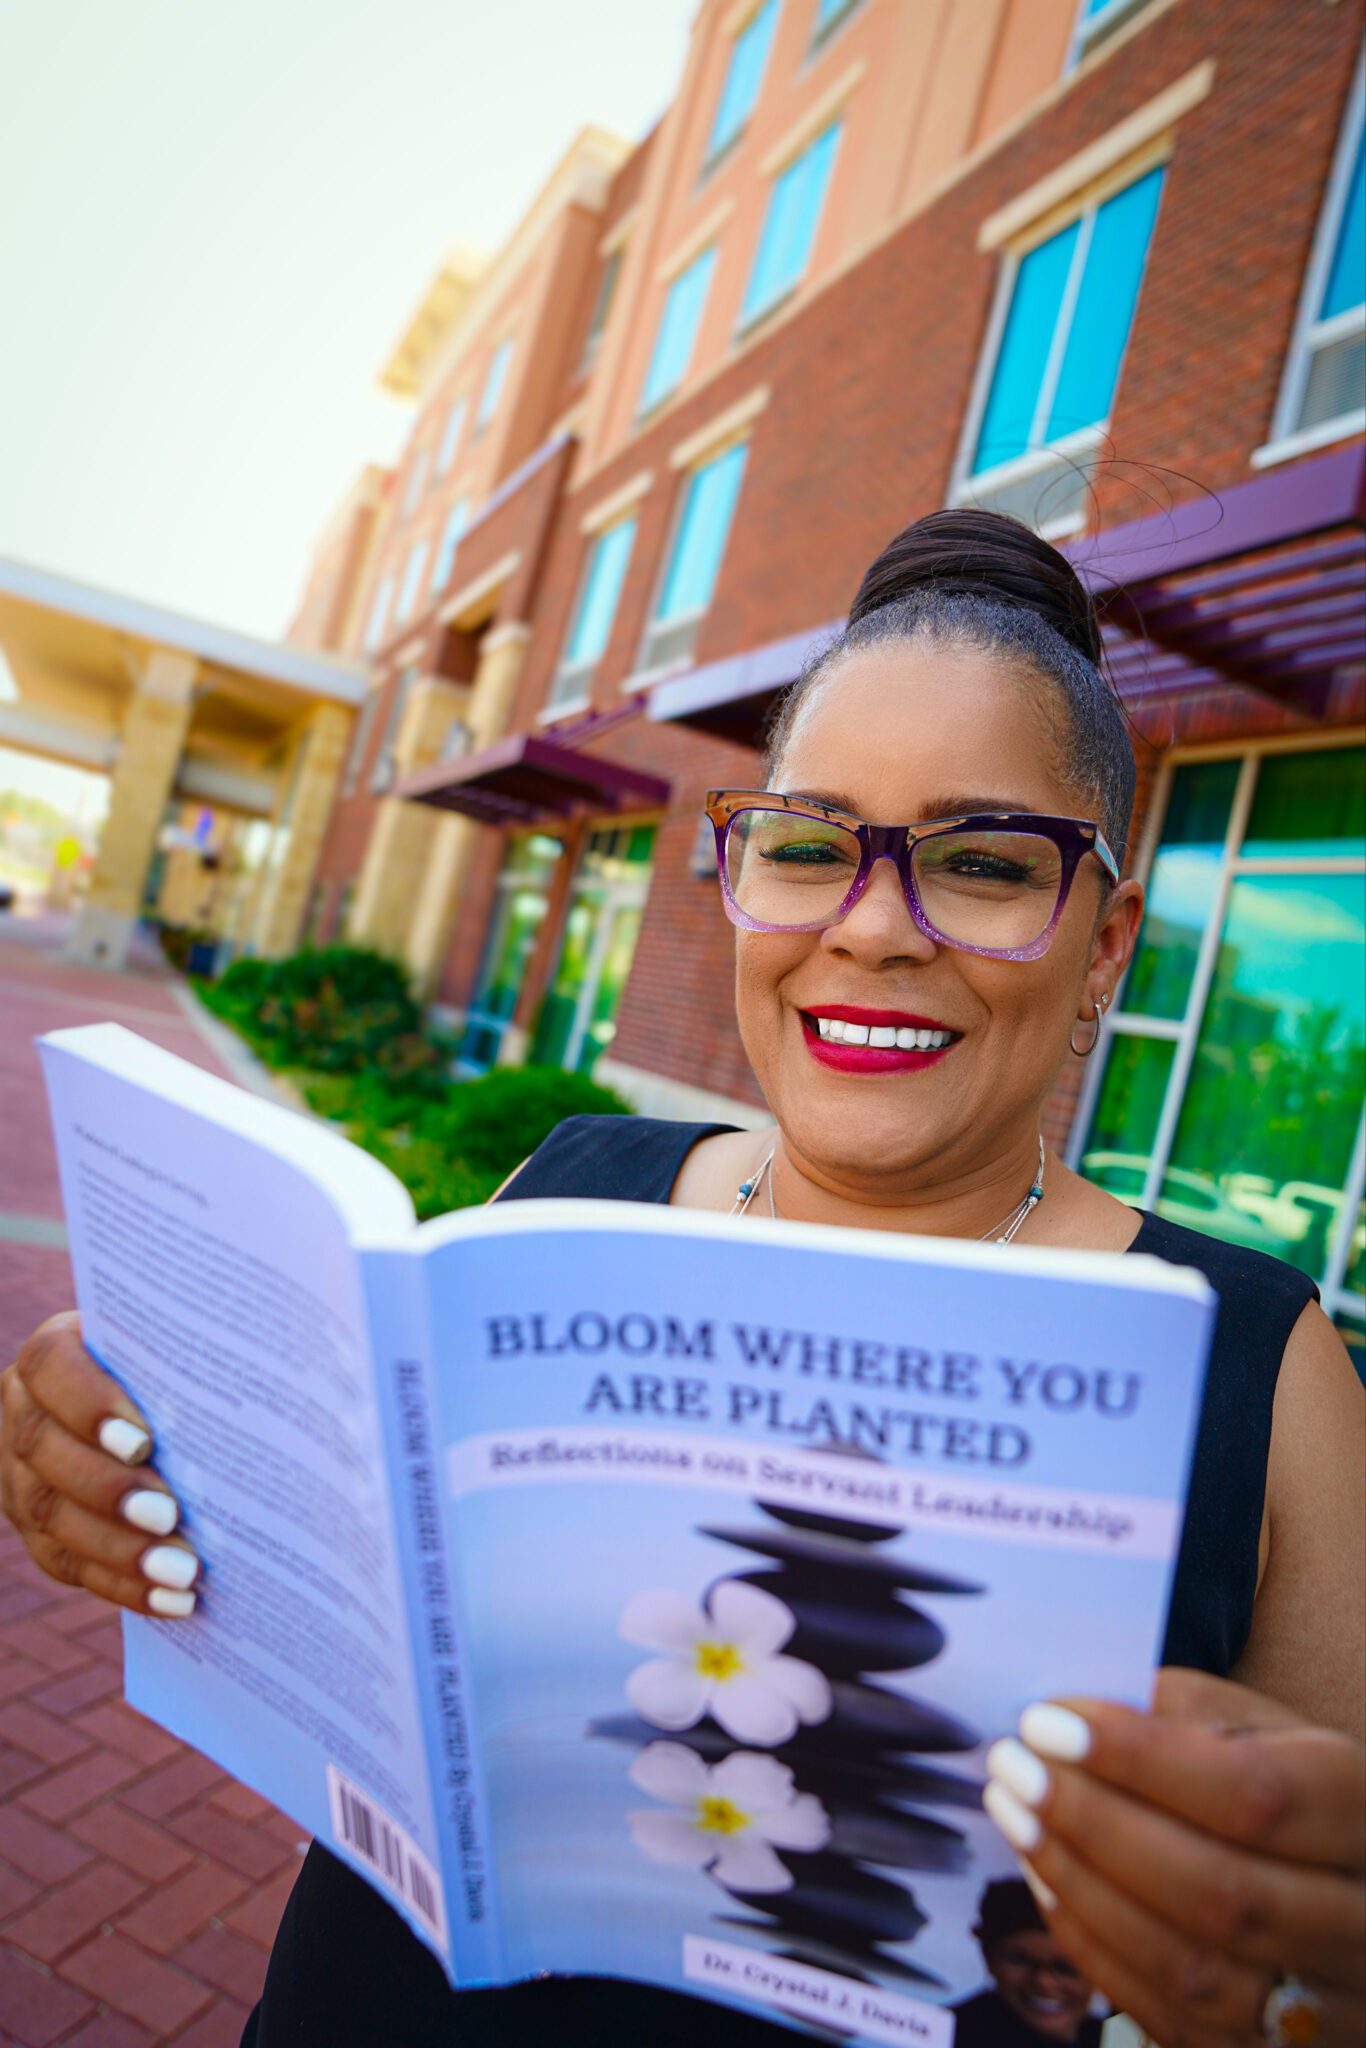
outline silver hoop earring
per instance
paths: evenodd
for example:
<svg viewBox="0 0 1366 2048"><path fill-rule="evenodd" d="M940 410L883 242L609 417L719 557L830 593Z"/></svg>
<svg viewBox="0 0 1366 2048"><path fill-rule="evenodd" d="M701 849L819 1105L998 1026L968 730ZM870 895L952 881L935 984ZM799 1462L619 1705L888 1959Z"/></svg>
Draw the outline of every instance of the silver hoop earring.
<svg viewBox="0 0 1366 2048"><path fill-rule="evenodd" d="M1069 1036L1069 1045L1072 1052L1077 1058L1088 1058L1095 1050L1100 1038L1104 1010L1109 1000L1108 995L1101 997L1099 1004L1093 998L1094 1028L1092 1040L1082 1049L1075 1044L1075 1025Z"/></svg>

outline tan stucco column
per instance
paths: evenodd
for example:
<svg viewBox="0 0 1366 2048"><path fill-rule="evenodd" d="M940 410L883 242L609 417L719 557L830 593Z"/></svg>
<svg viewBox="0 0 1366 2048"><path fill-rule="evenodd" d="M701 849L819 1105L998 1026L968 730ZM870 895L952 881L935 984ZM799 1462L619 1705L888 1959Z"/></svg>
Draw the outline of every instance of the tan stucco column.
<svg viewBox="0 0 1366 2048"><path fill-rule="evenodd" d="M372 945L396 958L410 959L410 931L443 825L451 823L432 808L388 796L379 802L359 876L346 934L356 942ZM470 687L427 675L414 682L403 711L393 750L395 773L400 777L438 761L456 719L469 717Z"/></svg>
<svg viewBox="0 0 1366 2048"><path fill-rule="evenodd" d="M110 781L110 803L86 896L76 916L66 947L68 959L115 968L123 966L141 910L150 866L192 714L197 665L194 658L158 649L147 658L125 717L117 760Z"/></svg>
<svg viewBox="0 0 1366 2048"><path fill-rule="evenodd" d="M351 736L353 713L338 704L318 705L301 724L283 774L281 794L273 821L273 842L259 899L249 929L249 942L254 953L266 958L284 956L299 947L320 851Z"/></svg>
<svg viewBox="0 0 1366 2048"><path fill-rule="evenodd" d="M438 982L480 825L459 815L431 813L437 822L419 892L411 914L404 954L422 991L430 996ZM467 714L472 748L487 747L506 733L530 638L530 626L520 621L489 629L482 643ZM409 804L410 811L425 808Z"/></svg>

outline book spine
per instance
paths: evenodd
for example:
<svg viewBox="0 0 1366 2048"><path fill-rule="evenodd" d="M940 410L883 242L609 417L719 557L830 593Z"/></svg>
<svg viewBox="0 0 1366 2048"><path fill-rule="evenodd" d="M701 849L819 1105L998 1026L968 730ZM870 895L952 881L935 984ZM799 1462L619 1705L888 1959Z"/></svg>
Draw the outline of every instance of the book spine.
<svg viewBox="0 0 1366 2048"><path fill-rule="evenodd" d="M458 1568L447 1543L449 1501L441 1446L436 1437L425 1318L419 1311L390 1326L390 1336L405 1338L378 1355L400 1526L399 1536L440 1857L450 1981L462 1988L504 1980L494 1854L478 1744L468 1637L462 1623ZM421 1261L403 1252L366 1255L391 1267L384 1293L417 1295L421 1284Z"/></svg>

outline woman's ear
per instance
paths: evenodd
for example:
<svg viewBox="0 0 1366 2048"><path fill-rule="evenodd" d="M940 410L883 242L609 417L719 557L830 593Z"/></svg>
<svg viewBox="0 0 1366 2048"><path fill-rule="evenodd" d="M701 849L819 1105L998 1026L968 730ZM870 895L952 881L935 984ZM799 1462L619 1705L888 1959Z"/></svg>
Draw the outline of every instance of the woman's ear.
<svg viewBox="0 0 1366 2048"><path fill-rule="evenodd" d="M1111 1002L1135 948L1144 907L1144 890L1138 882L1127 879L1112 890L1098 918L1078 1018L1091 1018L1093 1004L1103 1009Z"/></svg>

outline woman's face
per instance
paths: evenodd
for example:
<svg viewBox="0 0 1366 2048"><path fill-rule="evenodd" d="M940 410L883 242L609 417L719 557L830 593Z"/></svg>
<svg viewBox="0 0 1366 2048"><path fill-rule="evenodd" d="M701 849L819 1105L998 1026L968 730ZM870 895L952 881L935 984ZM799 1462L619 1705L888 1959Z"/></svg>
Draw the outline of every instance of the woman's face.
<svg viewBox="0 0 1366 2048"><path fill-rule="evenodd" d="M1072 1030L1092 1018L1091 999L1111 992L1132 946L1141 894L1133 883L1112 892L1102 916L1102 869L1090 855L1083 861L1048 952L1033 962L988 959L937 945L918 931L891 862L879 861L863 896L842 923L817 934L737 933L737 1007L744 1045L790 1152L827 1185L893 1204L904 1193L974 1174L1037 1136L1042 1106ZM972 811L1006 810L1088 818L1095 807L1068 782L1056 757L1044 684L978 650L893 643L848 655L808 694L774 779L779 792L820 798L876 824L908 823ZM947 1047L899 1071L844 1071L821 1061L811 1016L834 1008L890 1012L953 1035Z"/></svg>

